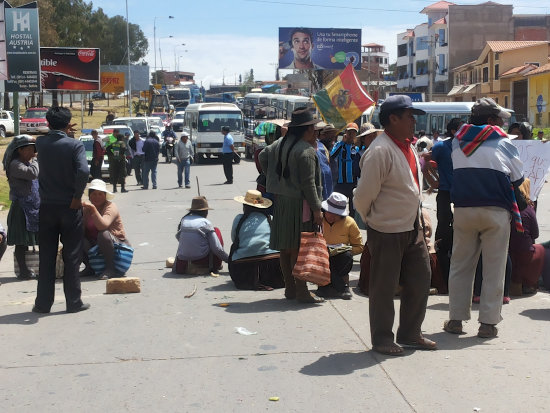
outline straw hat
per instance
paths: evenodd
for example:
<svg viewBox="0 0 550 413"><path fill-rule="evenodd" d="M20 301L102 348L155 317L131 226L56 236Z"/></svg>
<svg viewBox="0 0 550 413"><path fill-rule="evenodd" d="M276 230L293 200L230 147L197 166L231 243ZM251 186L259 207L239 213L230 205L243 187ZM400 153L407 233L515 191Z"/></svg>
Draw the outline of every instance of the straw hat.
<svg viewBox="0 0 550 413"><path fill-rule="evenodd" d="M94 190L98 191L105 192L107 200L111 200L114 198L114 194L111 192L107 190L107 183L100 179L93 179L90 183L88 187L88 191L90 190Z"/></svg>
<svg viewBox="0 0 550 413"><path fill-rule="evenodd" d="M213 208L209 208L208 203L205 197L204 196L200 196L198 197L194 197L192 200L191 206L188 211L197 211L210 210Z"/></svg>
<svg viewBox="0 0 550 413"><path fill-rule="evenodd" d="M262 197L261 192L254 190L248 190L245 196L238 196L234 197L234 200L240 203L252 206L258 208L268 208L272 205L272 201L266 198Z"/></svg>
<svg viewBox="0 0 550 413"><path fill-rule="evenodd" d="M358 138L369 135L373 133L381 132L384 130L375 128L375 127L372 123L368 122L361 124L360 134L356 136Z"/></svg>
<svg viewBox="0 0 550 413"><path fill-rule="evenodd" d="M348 198L344 195L337 192L333 192L329 197L329 198L321 203L322 209L328 212L334 213L334 214L342 216L346 216L349 214L348 207Z"/></svg>

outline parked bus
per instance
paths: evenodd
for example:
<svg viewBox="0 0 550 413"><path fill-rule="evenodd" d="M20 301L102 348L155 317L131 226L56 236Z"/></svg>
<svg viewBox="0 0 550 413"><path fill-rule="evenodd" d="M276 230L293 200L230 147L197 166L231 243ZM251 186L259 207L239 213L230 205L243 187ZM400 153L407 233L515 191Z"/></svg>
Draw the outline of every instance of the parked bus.
<svg viewBox="0 0 550 413"><path fill-rule="evenodd" d="M243 122L243 116L242 112L236 105L228 103L199 103L188 105L185 112L183 129L189 134L195 153L195 163L200 163L205 157L210 158L214 156L220 158L222 154L223 138L221 131L221 126L229 126L232 135L234 139L234 147L238 153L245 153Z"/></svg>
<svg viewBox="0 0 550 413"><path fill-rule="evenodd" d="M440 135L444 135L446 131L446 126L451 119L455 118L459 118L468 123L472 107L475 102L413 102L413 107L426 111L426 115L416 115L415 135L422 130L429 136L433 136L433 131L437 130ZM370 121L378 128L381 127L379 119L380 104L373 109L369 108L363 114L361 119L362 123L369 120L371 111L373 116ZM515 121L515 113L512 109L504 109L512 114L510 119L505 120L505 124L502 129L507 130L509 125Z"/></svg>

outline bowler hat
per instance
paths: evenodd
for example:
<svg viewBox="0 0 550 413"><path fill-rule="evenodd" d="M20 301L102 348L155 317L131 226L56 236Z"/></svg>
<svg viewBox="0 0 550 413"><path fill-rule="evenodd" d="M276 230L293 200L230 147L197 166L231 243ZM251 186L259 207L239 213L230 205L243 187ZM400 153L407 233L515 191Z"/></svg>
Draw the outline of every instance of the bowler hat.
<svg viewBox="0 0 550 413"><path fill-rule="evenodd" d="M500 106L491 98L480 98L472 107L471 112L473 116L497 116L503 119L508 119L511 117L511 113L506 111Z"/></svg>
<svg viewBox="0 0 550 413"><path fill-rule="evenodd" d="M205 197L203 196L197 196L199 197L194 197L192 200L191 206L188 211L197 211L210 210L213 208L209 208L208 203Z"/></svg>
<svg viewBox="0 0 550 413"><path fill-rule="evenodd" d="M291 127L304 126L311 125L315 124L321 121L319 118L314 118L312 113L310 109L303 107L296 109L292 112L291 118L291 122L284 126Z"/></svg>

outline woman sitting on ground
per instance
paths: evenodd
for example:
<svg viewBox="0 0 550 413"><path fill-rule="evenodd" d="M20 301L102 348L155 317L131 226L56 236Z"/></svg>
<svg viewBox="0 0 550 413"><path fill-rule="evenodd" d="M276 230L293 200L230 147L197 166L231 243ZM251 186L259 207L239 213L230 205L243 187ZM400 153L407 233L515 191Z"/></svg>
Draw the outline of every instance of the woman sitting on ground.
<svg viewBox="0 0 550 413"><path fill-rule="evenodd" d="M84 276L95 274L89 264L87 252L92 247L97 245L105 261L105 272L99 276L102 280L116 277L122 275L115 270L114 259L114 242L130 245L127 239L121 217L118 209L115 203L111 201L114 195L107 190L106 183L99 179L93 179L88 188L88 195L89 201L82 202L83 212L83 219L85 231L84 238L84 263L86 267L79 275Z"/></svg>
<svg viewBox="0 0 550 413"><path fill-rule="evenodd" d="M207 219L209 208L208 203L205 197L200 196L193 198L189 212L182 219L178 227L176 237L179 243L175 262L171 271L181 274L207 274L211 272L217 273L222 267L222 261L227 262L228 256L223 247L223 241L221 233L219 229L214 227L211 222Z"/></svg>
<svg viewBox="0 0 550 413"><path fill-rule="evenodd" d="M364 247L359 229L354 219L348 216L348 200L346 196L337 192L333 192L327 200L322 202L323 216L323 234L329 248L330 256L331 283L326 286L319 286L316 294L321 297L328 298L334 297L349 300L352 296L349 287L349 274L353 265L353 256L362 253Z"/></svg>
<svg viewBox="0 0 550 413"><path fill-rule="evenodd" d="M233 222L231 235L233 244L230 251L229 268L230 276L238 289L263 289L270 290L284 287L284 281L280 266L279 252L270 248L271 217L266 210L272 205L272 201L263 197L258 190L248 190L245 196L238 196L233 199L243 205L243 213L236 216Z"/></svg>
<svg viewBox="0 0 550 413"><path fill-rule="evenodd" d="M7 245L16 245L14 254L19 268L18 279L28 279L36 277L34 271L28 268L26 261L25 254L29 246L34 246L38 244L38 216L40 201L38 190L38 177L39 169L36 157L35 140L30 135L20 135L13 138L12 142L7 146L3 162L10 189L9 197L12 202L7 219L8 230L7 237Z"/></svg>

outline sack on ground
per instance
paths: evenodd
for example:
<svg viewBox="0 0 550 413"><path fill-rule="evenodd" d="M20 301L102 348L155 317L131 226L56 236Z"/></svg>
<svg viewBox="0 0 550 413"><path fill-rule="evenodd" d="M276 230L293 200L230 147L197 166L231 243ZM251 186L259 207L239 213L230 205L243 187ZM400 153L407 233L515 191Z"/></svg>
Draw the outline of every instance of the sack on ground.
<svg viewBox="0 0 550 413"><path fill-rule="evenodd" d="M299 252L297 261L294 267L292 275L296 278L322 286L330 284L330 269L329 254L325 240L322 234L318 232L302 232L301 236Z"/></svg>

